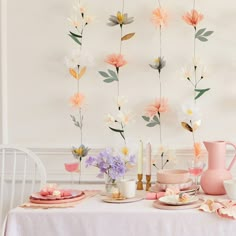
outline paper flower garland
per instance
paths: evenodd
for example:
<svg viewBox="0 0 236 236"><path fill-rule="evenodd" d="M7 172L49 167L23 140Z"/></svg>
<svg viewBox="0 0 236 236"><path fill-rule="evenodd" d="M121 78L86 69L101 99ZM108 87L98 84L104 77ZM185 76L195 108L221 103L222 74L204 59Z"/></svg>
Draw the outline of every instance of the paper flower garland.
<svg viewBox="0 0 236 236"><path fill-rule="evenodd" d="M149 66L153 69L157 71L157 75L159 83L159 96L150 104L146 107L145 111L145 115L142 116L143 120L147 122L146 126L149 127L153 127L157 125L159 125L160 148L160 149L164 150L163 145L162 134L162 113L164 113L168 111L168 99L162 96L163 93L162 88L162 78L161 74L162 70L166 65L166 61L162 55L162 33L163 27L167 25L168 19L168 15L167 11L163 8L162 9L160 1L158 1L158 5L159 5L154 11L153 9L151 20L154 25L159 31L159 36L160 34L159 41L160 41L159 48L159 56L157 56ZM161 163L153 163L153 166L163 169L165 166L169 161L168 156L166 160L164 160L165 155L164 151L161 154Z"/></svg>
<svg viewBox="0 0 236 236"><path fill-rule="evenodd" d="M72 52L72 56L66 59L66 63L68 67L70 76L76 80L76 93L70 98L70 102L71 106L75 109L76 114L71 116L72 121L76 127L78 127L80 131L80 145L77 147L72 147L72 153L75 158L79 160L80 165L83 157L87 156L90 149L83 144L83 128L84 122L83 107L85 102L85 98L84 94L80 92L80 81L86 73L87 67L86 63L89 64L89 60L91 63L91 58L84 52L83 47L83 43L84 33L87 26L91 23L92 17L88 15L87 10L80 3L78 0L73 7L73 16L68 19L72 26L74 30L69 32L69 37L77 44L78 48ZM73 168L74 172L78 172L79 165L77 169Z"/></svg>
<svg viewBox="0 0 236 236"><path fill-rule="evenodd" d="M106 83L110 83L114 82L117 84L116 103L118 115L114 116L112 114L108 114L106 119L109 129L114 132L119 133L123 139L126 146L125 127L131 121L132 115L130 112L124 111L122 99L122 96L120 96L120 69L127 64L125 57L122 53L122 43L132 38L136 33L132 33L124 34L124 26L130 24L134 21L133 17L128 16L128 13L124 13L124 0L122 0L122 11L118 11L115 15L110 15L107 25L113 27L119 26L120 29L119 48L120 49L118 53L112 53L106 57L105 62L110 65L112 69L108 69L107 71L99 71L99 73L104 79L103 81Z"/></svg>
<svg viewBox="0 0 236 236"><path fill-rule="evenodd" d="M195 0L193 2L193 9L189 12L185 13L182 18L187 24L193 27L194 33L193 38L194 36L193 51L193 64L190 69L183 69L185 79L192 85L193 89L193 103L183 104L182 109L184 118L181 122L182 127L192 133L194 146L194 154L195 158L199 158L201 153L201 147L200 143L196 142L194 133L198 128L200 126L201 122L199 111L199 109L196 104L196 100L203 96L206 92L210 90L210 88L200 88L198 87L200 83L205 77L206 74L205 67L200 68L196 55L196 44L198 39L201 42L207 42L209 37L214 31L209 31L205 28L197 29L199 23L204 19L204 15L195 9ZM201 70L199 74L199 69Z"/></svg>

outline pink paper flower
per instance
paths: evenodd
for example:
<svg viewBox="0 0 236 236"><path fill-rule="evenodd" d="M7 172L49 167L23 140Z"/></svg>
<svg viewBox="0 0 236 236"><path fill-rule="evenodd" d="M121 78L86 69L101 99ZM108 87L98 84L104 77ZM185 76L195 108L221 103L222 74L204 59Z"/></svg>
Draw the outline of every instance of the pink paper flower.
<svg viewBox="0 0 236 236"><path fill-rule="evenodd" d="M200 13L195 10L190 11L192 12L187 12L186 14L182 16L183 20L188 24L193 26L196 27L199 22L204 18L203 14Z"/></svg>
<svg viewBox="0 0 236 236"><path fill-rule="evenodd" d="M166 10L165 10L162 8L159 8L155 9L152 13L151 22L152 20L152 22L156 27L163 26L167 25L168 18L168 14L167 14Z"/></svg>
<svg viewBox="0 0 236 236"><path fill-rule="evenodd" d="M168 111L168 100L166 98L162 98L160 99L156 99L153 103L148 106L146 110L146 114L151 118L154 116L158 113L163 113Z"/></svg>
<svg viewBox="0 0 236 236"><path fill-rule="evenodd" d="M116 67L117 68L121 67L127 64L127 61L125 60L123 55L121 54L110 54L112 55L108 55L105 61L106 62L109 64L110 64Z"/></svg>
<svg viewBox="0 0 236 236"><path fill-rule="evenodd" d="M195 158L199 158L201 153L201 143L194 143L194 152Z"/></svg>
<svg viewBox="0 0 236 236"><path fill-rule="evenodd" d="M70 103L71 103L73 107L77 108L81 108L84 102L85 97L84 95L80 93L76 93L75 95L70 98Z"/></svg>

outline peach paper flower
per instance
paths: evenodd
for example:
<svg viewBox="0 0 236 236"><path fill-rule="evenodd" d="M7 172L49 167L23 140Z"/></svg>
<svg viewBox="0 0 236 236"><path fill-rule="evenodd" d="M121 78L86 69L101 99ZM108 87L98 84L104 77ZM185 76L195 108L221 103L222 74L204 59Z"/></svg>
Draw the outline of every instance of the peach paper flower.
<svg viewBox="0 0 236 236"><path fill-rule="evenodd" d="M201 143L194 143L194 154L196 158L199 158L201 153Z"/></svg>
<svg viewBox="0 0 236 236"><path fill-rule="evenodd" d="M163 113L168 111L168 100L166 98L162 98L160 99L156 99L155 102L149 105L146 110L146 114L150 117L154 117L157 113Z"/></svg>
<svg viewBox="0 0 236 236"><path fill-rule="evenodd" d="M73 107L77 108L81 108L84 102L85 97L84 95L80 93L76 93L75 95L70 98L70 103L71 103Z"/></svg>
<svg viewBox="0 0 236 236"><path fill-rule="evenodd" d="M203 14L200 13L195 10L190 11L192 12L187 12L186 14L182 16L183 20L188 24L193 26L196 27L199 22L204 18Z"/></svg>
<svg viewBox="0 0 236 236"><path fill-rule="evenodd" d="M167 14L166 10L165 10L162 8L159 8L155 9L152 13L151 22L152 20L152 22L156 27L163 26L167 25L168 18L168 14Z"/></svg>
<svg viewBox="0 0 236 236"><path fill-rule="evenodd" d="M117 68L121 67L127 64L127 61L125 60L123 55L121 54L110 54L112 55L108 55L105 61L106 62L109 64L110 64L116 67Z"/></svg>

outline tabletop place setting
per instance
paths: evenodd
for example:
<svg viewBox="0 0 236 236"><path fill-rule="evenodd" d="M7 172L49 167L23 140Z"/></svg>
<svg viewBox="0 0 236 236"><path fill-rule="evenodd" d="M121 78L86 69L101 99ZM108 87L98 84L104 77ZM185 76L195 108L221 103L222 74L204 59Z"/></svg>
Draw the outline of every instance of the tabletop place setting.
<svg viewBox="0 0 236 236"><path fill-rule="evenodd" d="M118 0L22 1L0 0L0 49L0 83L1 87L0 124L0 236L39 236L43 235L120 236L168 236L172 235L183 236L231 236L236 234L236 148L235 133L236 97L233 74L236 70L236 59L231 55L235 48L236 31L230 30L234 28L236 1L202 1L196 0L174 1Z"/></svg>

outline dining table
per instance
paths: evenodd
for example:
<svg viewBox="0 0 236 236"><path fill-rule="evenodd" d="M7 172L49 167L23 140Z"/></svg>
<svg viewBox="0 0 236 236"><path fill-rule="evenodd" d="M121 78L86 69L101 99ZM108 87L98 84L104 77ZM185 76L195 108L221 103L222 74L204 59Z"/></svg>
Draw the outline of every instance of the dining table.
<svg viewBox="0 0 236 236"><path fill-rule="evenodd" d="M174 235L179 236L232 236L236 234L236 221L231 219L222 218L215 214L201 211L197 208L189 209L174 209L176 210L160 209L154 207L154 200L149 200L145 199L145 192L141 192L135 201L125 202L106 202L103 195L99 193L91 197L85 199L72 207L62 208L47 208L47 209L24 207L17 207L9 211L7 219L5 236L72 236L170 236ZM143 199L139 197L143 193Z"/></svg>

